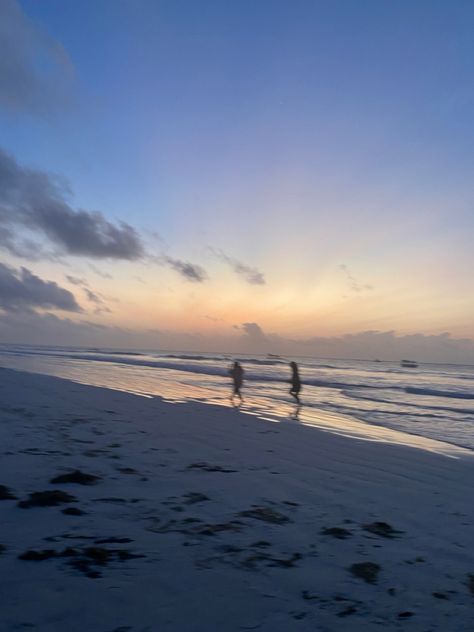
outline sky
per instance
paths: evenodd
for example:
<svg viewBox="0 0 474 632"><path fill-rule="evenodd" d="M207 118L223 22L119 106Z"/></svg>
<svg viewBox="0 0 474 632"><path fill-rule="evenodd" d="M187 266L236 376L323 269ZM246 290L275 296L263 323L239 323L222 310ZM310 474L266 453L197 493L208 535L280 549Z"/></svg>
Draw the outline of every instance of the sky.
<svg viewBox="0 0 474 632"><path fill-rule="evenodd" d="M61 0L0 0L0 342L289 353L299 355L402 358L474 363L474 197L472 177L474 162L474 75L473 2L460 0L268 0L225 3L215 0L84 0L65 3Z"/></svg>

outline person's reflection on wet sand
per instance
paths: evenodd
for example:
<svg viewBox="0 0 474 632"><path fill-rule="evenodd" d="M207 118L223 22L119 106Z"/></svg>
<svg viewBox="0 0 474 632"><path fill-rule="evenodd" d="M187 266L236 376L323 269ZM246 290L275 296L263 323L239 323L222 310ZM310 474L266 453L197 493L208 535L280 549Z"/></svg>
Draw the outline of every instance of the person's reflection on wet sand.
<svg viewBox="0 0 474 632"><path fill-rule="evenodd" d="M290 415L290 419L299 421L299 417L302 406L302 404L301 403L297 403L295 407L292 411Z"/></svg>

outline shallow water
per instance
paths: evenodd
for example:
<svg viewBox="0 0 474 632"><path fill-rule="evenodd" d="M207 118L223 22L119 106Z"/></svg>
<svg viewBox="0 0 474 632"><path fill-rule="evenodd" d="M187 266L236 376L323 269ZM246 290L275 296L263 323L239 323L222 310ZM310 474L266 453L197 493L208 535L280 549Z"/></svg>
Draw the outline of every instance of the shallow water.
<svg viewBox="0 0 474 632"><path fill-rule="evenodd" d="M403 368L392 362L292 358L298 362L303 383L302 399L303 405L298 412L288 393L289 368L287 358L242 355L240 359L245 369L244 408L247 412L282 418L297 418L303 422L319 425L332 414L349 416L365 423L369 434L369 428L374 425L397 430L474 449L474 366L421 364L417 369ZM87 384L110 387L143 395L158 395L170 401L194 400L229 406L230 382L227 372L233 358L229 355L168 352L119 351L103 349L88 349L0 345L0 366L59 376Z"/></svg>

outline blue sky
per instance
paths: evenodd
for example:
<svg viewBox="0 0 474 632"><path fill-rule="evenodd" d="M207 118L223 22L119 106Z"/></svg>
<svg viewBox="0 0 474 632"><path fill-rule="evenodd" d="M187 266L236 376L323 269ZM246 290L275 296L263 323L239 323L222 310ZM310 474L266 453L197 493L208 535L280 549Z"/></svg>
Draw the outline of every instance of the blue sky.
<svg viewBox="0 0 474 632"><path fill-rule="evenodd" d="M113 278L108 284L92 272L87 257L63 253L63 264L41 261L29 264L40 276L64 285L64 262L99 292L110 294L130 306L96 315L101 324L128 327L142 314L144 326L209 333L209 317L222 320L220 335L228 335L242 322L257 322L264 330L291 337L339 335L370 329L437 335L447 330L456 336L471 337L474 307L472 238L474 226L472 183L473 125L474 5L470 2L427 1L303 1L221 2L101 0L8 3L23 10L22 30L27 22L35 34L31 48L39 87L37 99L0 109L1 146L23 167L58 174L69 182L71 208L98 211L111 223L125 221L136 230L151 255L189 262L205 270L206 281L189 285L175 266L101 258L101 266ZM262 272L265 284L245 283L234 262ZM64 50L60 64L50 50L55 46ZM10 267L21 264L9 252L5 261ZM148 293L132 283L139 275ZM53 57L54 83L48 84Z"/></svg>

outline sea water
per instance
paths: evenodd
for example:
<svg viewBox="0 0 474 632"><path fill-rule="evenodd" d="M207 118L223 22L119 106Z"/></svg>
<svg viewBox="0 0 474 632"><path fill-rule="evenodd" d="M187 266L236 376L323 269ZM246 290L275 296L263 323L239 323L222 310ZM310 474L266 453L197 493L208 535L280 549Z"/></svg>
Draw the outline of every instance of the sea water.
<svg viewBox="0 0 474 632"><path fill-rule="evenodd" d="M239 360L245 371L243 411L273 418L296 418L301 422L317 425L331 414L359 420L368 428L375 425L474 449L474 366L439 364L421 364L416 368L403 368L398 363L360 360L344 360L247 355L233 356L226 354L189 353L166 351L144 351L30 346L22 345L0 345L0 366L56 376L96 386L108 387L147 396L159 396L168 401L198 401L229 406L231 387L228 371L233 360ZM289 359L298 362L303 388L301 394L302 406L298 410L289 393L290 370L288 364Z"/></svg>

